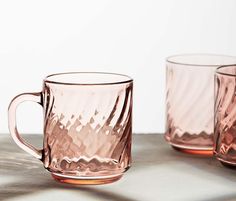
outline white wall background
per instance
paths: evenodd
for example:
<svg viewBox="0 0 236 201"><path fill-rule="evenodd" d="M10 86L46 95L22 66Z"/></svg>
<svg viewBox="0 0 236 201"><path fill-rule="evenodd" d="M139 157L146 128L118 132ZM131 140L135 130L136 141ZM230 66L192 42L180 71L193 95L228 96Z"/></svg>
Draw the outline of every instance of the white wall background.
<svg viewBox="0 0 236 201"><path fill-rule="evenodd" d="M164 100L165 78L165 57L174 54L200 52L236 55L236 0L147 0L139 1L121 0L117 1L107 0L89 0L85 1L79 0L72 1L48 0L44 1L28 0L9 0L0 2L0 88L1 92L0 103L0 132L8 132L7 121L7 108L10 100L17 94L23 92L40 91L43 79L46 75L57 72L72 71L106 71L127 74L133 77L135 81L134 96L134 132L164 132L164 117L165 107ZM42 114L40 106L33 103L25 103L18 110L18 118L20 131L33 133L42 132Z"/></svg>

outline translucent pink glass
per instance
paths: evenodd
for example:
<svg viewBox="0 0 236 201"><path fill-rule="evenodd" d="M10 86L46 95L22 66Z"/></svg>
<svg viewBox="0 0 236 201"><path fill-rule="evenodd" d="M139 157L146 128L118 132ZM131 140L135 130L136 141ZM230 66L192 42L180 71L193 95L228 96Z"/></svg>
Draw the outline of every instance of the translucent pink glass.
<svg viewBox="0 0 236 201"><path fill-rule="evenodd" d="M43 161L45 168L49 170L54 178L62 182L77 184L96 184L109 183L120 179L124 172L130 167L131 159L132 110L132 94L133 86L132 79L124 75L105 73L62 73L48 76L44 81L42 92L36 93L28 93L22 94L14 98L9 107L9 126L11 134L16 143L23 149L34 156ZM24 141L20 136L17 130L15 115L17 104L27 100L34 101L42 105L44 112L44 146L42 150L38 150Z"/></svg>
<svg viewBox="0 0 236 201"><path fill-rule="evenodd" d="M188 55L181 55L169 57L167 60L167 81L166 88L167 92L166 97L166 132L165 137L168 142L175 148L182 151L194 154L205 154L209 155L213 153L213 143L214 121L214 73L216 68L222 65L236 63L236 58L234 57L217 55L199 54L190 54Z"/></svg>
<svg viewBox="0 0 236 201"><path fill-rule="evenodd" d="M236 64L231 66L224 66L217 69L215 79L215 87L216 91L215 96L215 123L214 152L216 156L223 164L232 166L236 166Z"/></svg>

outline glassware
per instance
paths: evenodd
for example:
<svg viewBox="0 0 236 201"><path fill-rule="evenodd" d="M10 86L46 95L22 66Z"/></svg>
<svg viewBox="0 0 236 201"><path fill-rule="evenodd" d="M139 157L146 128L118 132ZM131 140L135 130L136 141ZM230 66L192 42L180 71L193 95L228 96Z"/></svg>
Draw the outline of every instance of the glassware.
<svg viewBox="0 0 236 201"><path fill-rule="evenodd" d="M236 64L234 65L224 66L217 68L215 78L215 125L214 148L214 153L217 159L221 161L225 165L232 166L236 166Z"/></svg>
<svg viewBox="0 0 236 201"><path fill-rule="evenodd" d="M101 184L113 182L121 178L124 172L129 169L131 161L132 110L132 100L133 82L131 78L124 75L108 73L65 73L50 75L44 80L42 92L34 93L26 93L16 96L11 103L9 107L9 127L11 135L18 146L30 154L41 160L44 164L45 168L49 170L55 179L62 182L76 184ZM44 112L44 143L42 150L38 150L21 138L17 130L16 119L15 115L17 106L24 101L33 101L40 104L43 108Z"/></svg>
<svg viewBox="0 0 236 201"><path fill-rule="evenodd" d="M213 142L214 120L214 75L215 69L221 65L236 64L236 58L229 56L205 54L187 54L168 57L166 62L167 66L166 95L166 129L165 138L173 147L184 152L194 154L213 155Z"/></svg>

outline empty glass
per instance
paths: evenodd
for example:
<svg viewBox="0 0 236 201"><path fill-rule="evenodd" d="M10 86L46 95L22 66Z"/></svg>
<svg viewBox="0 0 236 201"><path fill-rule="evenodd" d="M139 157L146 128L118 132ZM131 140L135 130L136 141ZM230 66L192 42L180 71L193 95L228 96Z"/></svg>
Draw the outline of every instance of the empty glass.
<svg viewBox="0 0 236 201"><path fill-rule="evenodd" d="M213 154L214 113L214 75L215 69L221 65L233 64L236 63L236 57L218 55L202 54L188 54L168 57L166 62L167 66L166 87L166 132L165 137L168 142L175 148L182 151L195 154Z"/></svg>
<svg viewBox="0 0 236 201"><path fill-rule="evenodd" d="M215 81L215 89L216 87L215 96L215 124L214 151L215 155L223 164L227 165L236 166L236 65L232 65L230 66L223 66L218 68L216 72Z"/></svg>
<svg viewBox="0 0 236 201"><path fill-rule="evenodd" d="M133 82L131 78L125 75L106 73L63 73L47 76L43 83L43 88L42 92L34 93L27 93L16 96L11 103L9 107L9 128L14 141L24 150L39 159L44 163L45 168L49 170L54 178L62 182L77 184L98 184L109 183L120 179L125 171L130 167L131 159L132 110L132 98ZM17 129L15 114L17 105L24 101L33 101L40 104L43 108L44 112L44 143L42 150L38 150L26 142L20 136Z"/></svg>

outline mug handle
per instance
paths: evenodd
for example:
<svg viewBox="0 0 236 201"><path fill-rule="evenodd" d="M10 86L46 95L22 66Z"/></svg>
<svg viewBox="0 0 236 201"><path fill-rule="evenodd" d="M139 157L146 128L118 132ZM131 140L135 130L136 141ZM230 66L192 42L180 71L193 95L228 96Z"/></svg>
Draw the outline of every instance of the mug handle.
<svg viewBox="0 0 236 201"><path fill-rule="evenodd" d="M16 117L16 112L17 106L21 103L25 101L32 101L37 103L43 106L42 100L43 100L42 92L37 92L35 93L24 93L19 95L14 98L13 99L10 104L8 110L8 119L9 129L12 137L16 144L22 149L28 153L32 155L37 158L37 159L42 160L42 150L39 150L37 149L33 146L25 141L20 135L17 128Z"/></svg>

